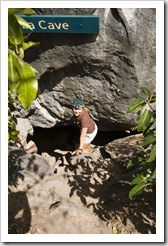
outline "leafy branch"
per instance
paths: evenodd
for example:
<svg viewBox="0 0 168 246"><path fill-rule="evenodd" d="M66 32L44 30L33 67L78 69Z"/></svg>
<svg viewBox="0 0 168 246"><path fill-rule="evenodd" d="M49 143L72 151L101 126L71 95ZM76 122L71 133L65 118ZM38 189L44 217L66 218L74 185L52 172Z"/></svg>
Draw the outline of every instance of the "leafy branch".
<svg viewBox="0 0 168 246"><path fill-rule="evenodd" d="M139 166L143 166L145 167L143 173L140 174L132 180L131 185L132 187L129 193L129 198L131 199L142 193L145 189L151 189L155 192L156 180L156 130L155 126L156 120L156 111L152 106L156 101L156 95L151 93L146 87L142 87L141 89L145 96L144 98L140 98L136 100L128 107L128 111L129 113L135 110L137 114L138 118L137 117L138 123L137 127L138 132L142 132L144 137L144 139L142 145L144 149L149 150L148 152L149 153L144 156L139 156L135 164L132 159L127 163L127 168L131 168L138 165Z"/></svg>
<svg viewBox="0 0 168 246"><path fill-rule="evenodd" d="M24 61L24 51L34 46L39 45L39 43L29 42L28 43L24 42L24 38L22 28L27 28L31 30L30 25L22 18L18 15L21 14L29 15L36 14L33 9L26 8L28 9L16 8L9 8L8 11L8 106L8 116L9 114L8 121L8 142L15 141L17 138L17 132L15 129L15 124L11 112L11 106L13 103L12 95L15 96L15 100L19 100L22 105L25 109L28 109L33 101L37 95L38 85L37 74L37 70Z"/></svg>

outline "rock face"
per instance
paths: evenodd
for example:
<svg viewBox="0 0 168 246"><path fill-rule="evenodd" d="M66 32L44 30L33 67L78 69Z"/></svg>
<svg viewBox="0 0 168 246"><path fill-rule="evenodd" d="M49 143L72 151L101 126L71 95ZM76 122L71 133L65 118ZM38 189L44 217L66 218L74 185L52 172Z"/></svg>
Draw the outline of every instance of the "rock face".
<svg viewBox="0 0 168 246"><path fill-rule="evenodd" d="M112 161L118 164L126 165L130 159L131 160L136 159L138 155L143 154L145 153L144 149L142 146L142 145L144 138L142 133L138 134L115 140L105 145L105 151L110 154Z"/></svg>
<svg viewBox="0 0 168 246"><path fill-rule="evenodd" d="M34 9L39 14L71 14L80 15L91 14L99 16L100 31L97 35L93 34L44 34L33 33L28 35L27 40L35 41L39 41L40 45L27 51L25 58L30 64L38 70L39 84L38 96L26 114L33 126L48 128L52 127L58 124L64 124L72 117L71 104L74 98L79 97L83 98L93 117L97 123L100 130L128 130L136 125L136 115L127 113L128 105L141 96L140 87L145 86L149 88L152 92L155 91L155 37L156 33L155 26L155 20L156 16L155 9L104 9Z"/></svg>

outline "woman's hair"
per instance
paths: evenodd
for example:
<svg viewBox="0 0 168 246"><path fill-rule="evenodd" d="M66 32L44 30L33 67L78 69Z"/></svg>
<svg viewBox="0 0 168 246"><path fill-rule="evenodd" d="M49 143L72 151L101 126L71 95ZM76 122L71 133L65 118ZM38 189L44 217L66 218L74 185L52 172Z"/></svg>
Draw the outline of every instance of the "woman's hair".
<svg viewBox="0 0 168 246"><path fill-rule="evenodd" d="M90 116L90 111L87 107L83 107L84 112L85 110Z"/></svg>

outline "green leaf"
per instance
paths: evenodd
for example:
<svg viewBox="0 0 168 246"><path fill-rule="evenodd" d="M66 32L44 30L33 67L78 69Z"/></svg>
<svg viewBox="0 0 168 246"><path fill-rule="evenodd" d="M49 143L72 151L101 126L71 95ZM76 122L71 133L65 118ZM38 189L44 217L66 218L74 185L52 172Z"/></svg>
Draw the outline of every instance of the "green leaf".
<svg viewBox="0 0 168 246"><path fill-rule="evenodd" d="M136 107L136 112L137 114L141 111L143 107L146 103L142 104Z"/></svg>
<svg viewBox="0 0 168 246"><path fill-rule="evenodd" d="M128 169L133 166L133 164L132 160L128 160L130 161L127 163L127 169Z"/></svg>
<svg viewBox="0 0 168 246"><path fill-rule="evenodd" d="M131 183L131 185L133 185L143 182L145 182L146 178L142 175L139 175L133 179Z"/></svg>
<svg viewBox="0 0 168 246"><path fill-rule="evenodd" d="M146 185L145 181L144 183L143 181L142 183L140 183L135 186L130 190L129 194L129 198L131 199L136 196L142 193Z"/></svg>
<svg viewBox="0 0 168 246"><path fill-rule="evenodd" d="M22 47L24 50L25 50L31 47L37 46L41 43L39 42L37 42L35 43L31 41L30 41L27 43L23 42Z"/></svg>
<svg viewBox="0 0 168 246"><path fill-rule="evenodd" d="M156 143L152 148L149 156L146 161L146 162L150 162L155 161L156 157Z"/></svg>
<svg viewBox="0 0 168 246"><path fill-rule="evenodd" d="M18 45L22 43L23 41L23 34L22 29L18 22L16 18L13 14L9 14L8 17L8 31L9 39L10 43L14 45Z"/></svg>
<svg viewBox="0 0 168 246"><path fill-rule="evenodd" d="M150 103L152 103L156 102L156 96L154 94L151 98Z"/></svg>
<svg viewBox="0 0 168 246"><path fill-rule="evenodd" d="M155 169L150 178L153 180L157 179L156 178L156 169Z"/></svg>
<svg viewBox="0 0 168 246"><path fill-rule="evenodd" d="M140 131L144 132L146 130L150 123L152 117L151 112L152 111L150 111L146 109L145 109L139 120L139 123L137 127L137 130Z"/></svg>
<svg viewBox="0 0 168 246"><path fill-rule="evenodd" d="M38 86L38 80L37 82L36 72L38 72L27 63L20 59L17 64L17 68L19 75L19 83L17 91L17 94L18 98L22 104L25 109L29 108L33 100L36 98Z"/></svg>
<svg viewBox="0 0 168 246"><path fill-rule="evenodd" d="M28 22L21 17L19 16L15 16L20 26L24 27L24 28L32 30L31 26L28 24Z"/></svg>
<svg viewBox="0 0 168 246"><path fill-rule="evenodd" d="M8 11L13 14L19 14L32 15L36 15L36 13L33 9L29 8L9 8L9 10Z"/></svg>
<svg viewBox="0 0 168 246"><path fill-rule="evenodd" d="M145 87L141 87L141 91L145 93L148 97L148 100L152 95L150 91L148 91L150 90Z"/></svg>
<svg viewBox="0 0 168 246"><path fill-rule="evenodd" d="M144 159L140 156L138 156L138 163L141 163Z"/></svg>
<svg viewBox="0 0 168 246"><path fill-rule="evenodd" d="M128 112L131 112L135 109L140 105L142 105L146 104L145 100L142 98L140 98L136 100L128 107Z"/></svg>
<svg viewBox="0 0 168 246"><path fill-rule="evenodd" d="M17 60L15 56L13 56L10 52L8 55L8 84L10 88L12 94L13 93L17 86L19 81L19 77L18 72L16 68L16 66Z"/></svg>
<svg viewBox="0 0 168 246"><path fill-rule="evenodd" d="M19 56L22 60L24 57L24 51L22 47L20 47L19 50Z"/></svg>
<svg viewBox="0 0 168 246"><path fill-rule="evenodd" d="M144 148L148 147L149 145L155 143L156 139L156 135L153 133L149 135L144 138L143 145Z"/></svg>
<svg viewBox="0 0 168 246"><path fill-rule="evenodd" d="M11 132L10 131L8 136L9 140L11 140L16 141L18 138L19 131L15 131L17 130Z"/></svg>

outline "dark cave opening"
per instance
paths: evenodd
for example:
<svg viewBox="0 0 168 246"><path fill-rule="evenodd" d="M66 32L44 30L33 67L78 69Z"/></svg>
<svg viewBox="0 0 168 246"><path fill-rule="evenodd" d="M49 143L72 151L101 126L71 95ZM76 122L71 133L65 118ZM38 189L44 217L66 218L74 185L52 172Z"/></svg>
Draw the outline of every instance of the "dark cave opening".
<svg viewBox="0 0 168 246"><path fill-rule="evenodd" d="M28 135L27 140L28 143L31 140L35 143L38 149L38 154L42 154L40 153L45 152L49 153L52 152L56 149L71 151L75 149L79 142L79 137L80 135L79 128L75 126L54 126L56 127L48 128L34 127L34 131L33 135ZM92 143L93 145L97 146L101 146L101 147L112 141L116 139L123 138L128 136L132 133L129 133L125 131L101 131L99 130L95 138Z"/></svg>

